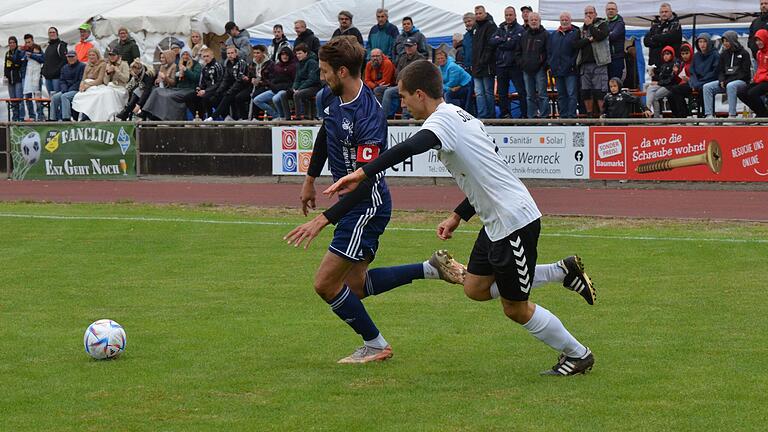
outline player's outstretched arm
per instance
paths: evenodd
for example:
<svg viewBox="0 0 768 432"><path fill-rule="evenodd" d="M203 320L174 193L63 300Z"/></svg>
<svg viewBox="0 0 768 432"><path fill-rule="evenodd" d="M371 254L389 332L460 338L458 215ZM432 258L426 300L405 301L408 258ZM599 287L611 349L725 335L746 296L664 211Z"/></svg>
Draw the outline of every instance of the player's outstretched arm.
<svg viewBox="0 0 768 432"><path fill-rule="evenodd" d="M438 225L436 233L439 239L446 240L452 238L454 232L460 224L461 220L468 221L475 213L475 209L466 197L456 208L451 215Z"/></svg>
<svg viewBox="0 0 768 432"><path fill-rule="evenodd" d="M330 197L336 193L346 193L347 190L354 190L356 186L351 185L361 182L366 178L374 178L379 173L406 160L414 155L423 153L431 149L437 149L441 147L440 139L430 130L422 129L411 137L403 142L383 152L378 158L362 167L362 168L340 179L335 183L324 191L322 192ZM358 173L361 169L363 173ZM342 186L346 187L342 191Z"/></svg>

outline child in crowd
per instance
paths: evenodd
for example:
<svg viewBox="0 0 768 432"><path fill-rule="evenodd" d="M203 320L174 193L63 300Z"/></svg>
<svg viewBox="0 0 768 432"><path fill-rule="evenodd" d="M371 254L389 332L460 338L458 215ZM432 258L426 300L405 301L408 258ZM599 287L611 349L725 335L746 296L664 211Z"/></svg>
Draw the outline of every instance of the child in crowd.
<svg viewBox="0 0 768 432"><path fill-rule="evenodd" d="M654 73L654 79L652 83L648 88L646 92L646 102L647 106L652 112L654 117L660 118L662 113L660 101L671 94L667 87L677 84L678 80L676 70L679 66L675 58L675 50L670 46L665 46L662 51L662 63L655 68Z"/></svg>
<svg viewBox="0 0 768 432"><path fill-rule="evenodd" d="M693 54L692 46L684 42L680 49L681 62L672 69L678 79L678 83L665 87L670 92L668 99L670 103L670 107L675 118L684 118L690 116L687 100L692 97L692 91L690 83L690 77L692 76L691 67L693 63Z"/></svg>
<svg viewBox="0 0 768 432"><path fill-rule="evenodd" d="M618 78L613 78L609 80L609 93L604 96L604 114L600 117L607 118L630 118L636 107L641 105L639 97L632 95L625 90L621 89L622 81ZM649 118L652 114L648 107L644 107L644 115Z"/></svg>

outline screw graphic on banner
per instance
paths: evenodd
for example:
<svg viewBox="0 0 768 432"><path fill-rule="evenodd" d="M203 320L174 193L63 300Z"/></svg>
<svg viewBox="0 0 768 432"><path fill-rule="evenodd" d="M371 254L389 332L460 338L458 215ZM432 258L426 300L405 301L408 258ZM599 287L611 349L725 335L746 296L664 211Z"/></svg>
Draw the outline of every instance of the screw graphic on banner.
<svg viewBox="0 0 768 432"><path fill-rule="evenodd" d="M713 173L720 173L723 161L722 154L718 141L713 140L708 143L706 152L698 155L669 159L664 159L652 162L640 164L636 168L636 173L648 173L671 170L675 168L700 165L707 165Z"/></svg>

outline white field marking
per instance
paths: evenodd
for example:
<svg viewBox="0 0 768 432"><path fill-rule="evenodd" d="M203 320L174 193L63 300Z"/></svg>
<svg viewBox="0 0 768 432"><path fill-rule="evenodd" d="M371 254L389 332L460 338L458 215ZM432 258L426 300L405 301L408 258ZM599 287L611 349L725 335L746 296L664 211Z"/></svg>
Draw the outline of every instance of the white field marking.
<svg viewBox="0 0 768 432"><path fill-rule="evenodd" d="M284 226L294 226L296 223L240 220L192 219L182 218L170 218L135 216L82 216L0 213L0 218L37 219L50 220L79 220L110 221L156 222L192 223L222 225ZM658 241L677 241L700 242L758 244L768 244L768 239L709 238L681 237L628 236L575 233L550 233L541 233L542 237L558 237L613 240ZM385 229L394 231L435 232L435 229L423 228L395 227L390 226ZM459 233L466 233L475 234L477 230L460 230L454 232Z"/></svg>

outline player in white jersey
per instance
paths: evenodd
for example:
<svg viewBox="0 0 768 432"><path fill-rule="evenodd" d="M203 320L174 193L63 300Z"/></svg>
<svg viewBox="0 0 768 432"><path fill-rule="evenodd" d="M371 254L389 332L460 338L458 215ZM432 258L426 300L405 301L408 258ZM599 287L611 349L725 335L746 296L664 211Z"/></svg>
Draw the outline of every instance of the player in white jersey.
<svg viewBox="0 0 768 432"><path fill-rule="evenodd" d="M530 289L536 285L537 273L550 273L546 279L556 278L551 273L562 267L561 278L581 287L580 292L591 305L594 300L594 287L578 261L572 257L567 265L564 261L547 266L536 266L541 214L527 189L514 174L503 158L493 140L485 131L482 123L459 107L443 102L441 72L428 61L419 61L408 66L400 73L398 85L402 100L415 119L426 119L420 131L404 142L384 152L374 161L337 181L324 192L329 195L352 192L360 182L416 154L437 148L439 158L450 172L467 198L456 209L452 215L438 225L437 234L441 239L450 239L462 220L467 220L477 213L483 224L472 251L464 284L465 292L471 299L484 300L500 296L505 315L520 324L535 337L561 353L556 365L542 373L548 375L573 375L590 371L594 363L594 354L569 333L558 318L545 308L528 301Z"/></svg>

